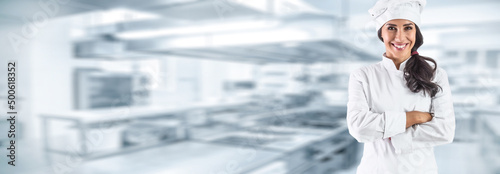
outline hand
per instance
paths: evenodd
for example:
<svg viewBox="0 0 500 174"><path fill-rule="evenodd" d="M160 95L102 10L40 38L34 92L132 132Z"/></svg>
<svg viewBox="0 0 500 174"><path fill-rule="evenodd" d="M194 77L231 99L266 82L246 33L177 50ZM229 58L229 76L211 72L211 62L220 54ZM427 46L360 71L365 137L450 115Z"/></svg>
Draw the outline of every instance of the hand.
<svg viewBox="0 0 500 174"><path fill-rule="evenodd" d="M432 116L431 114L427 112L412 111L410 112L406 112L406 128L407 128L413 125L418 124L424 123L432 120Z"/></svg>

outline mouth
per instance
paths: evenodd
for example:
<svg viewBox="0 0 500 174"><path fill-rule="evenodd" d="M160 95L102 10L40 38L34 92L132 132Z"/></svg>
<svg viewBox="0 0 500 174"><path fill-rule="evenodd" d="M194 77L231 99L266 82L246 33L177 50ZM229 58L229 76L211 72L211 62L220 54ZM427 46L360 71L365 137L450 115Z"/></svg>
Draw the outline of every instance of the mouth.
<svg viewBox="0 0 500 174"><path fill-rule="evenodd" d="M403 50L407 49L406 48L409 44L408 43L404 44L399 44L391 43L391 44L395 49L399 51Z"/></svg>

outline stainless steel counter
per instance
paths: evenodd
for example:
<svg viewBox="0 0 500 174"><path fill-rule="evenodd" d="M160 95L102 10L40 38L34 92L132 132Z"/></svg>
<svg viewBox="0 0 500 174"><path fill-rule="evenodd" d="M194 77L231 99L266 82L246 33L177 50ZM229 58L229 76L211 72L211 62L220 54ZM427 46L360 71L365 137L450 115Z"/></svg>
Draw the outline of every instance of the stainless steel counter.
<svg viewBox="0 0 500 174"><path fill-rule="evenodd" d="M116 151L111 154L90 154L82 153L85 161L78 171L82 173L187 173L247 173L265 170L271 163L274 168L270 171L291 171L300 173L316 167L321 171L331 171L339 165L346 154L345 149L354 142L347 132L346 120L341 117L335 116L326 119L321 115L308 114L321 109L313 107L287 109L287 114L295 119L286 124L277 124L269 123L270 119L274 119L277 111L273 111L242 116L236 121L230 122L234 126L228 126L224 124L209 124L198 126L189 126L191 138L160 143L154 146L138 146ZM139 108L122 117L118 114L107 114L103 111L81 112L49 114L43 116L44 120L55 119L61 119L75 122L80 132L81 142L85 141L86 133L89 129L88 124L110 121L116 121L139 118L156 117L160 115L174 114L182 111L197 110L210 107L234 107L235 103L226 105L206 106L196 106L180 108ZM309 121L307 125L295 124L293 122L301 122L305 120ZM284 114L281 119L287 119L288 115ZM142 171L135 171L138 167ZM337 112L328 110L328 112Z"/></svg>
<svg viewBox="0 0 500 174"><path fill-rule="evenodd" d="M57 120L68 121L73 123L74 127L78 129L79 142L82 154L84 157L88 155L87 138L87 131L94 125L102 126L103 123L107 123L120 122L143 118L165 116L172 114L186 113L206 109L219 109L229 107L236 107L249 103L246 101L237 101L239 102L216 103L206 103L202 102L185 105L155 106L139 107L124 107L109 109L83 110L79 111L59 112L41 114L42 122L42 129L44 150L60 153L67 153L58 149L56 149L49 146L51 132L50 127L51 129L50 121ZM186 124L184 120L179 126ZM118 152L110 152L113 153L120 153Z"/></svg>
<svg viewBox="0 0 500 174"><path fill-rule="evenodd" d="M247 140L247 146L257 146L263 149L269 149L277 151L289 152L298 150L308 145L319 142L338 135L342 133L348 129L346 125L331 130L323 129L299 128L272 126L261 126L256 132L251 132L243 130L239 131L226 132L218 134L211 136L200 137L195 139L207 142L215 142L220 139L231 137L240 137ZM254 144L249 144L252 140L257 141L263 141L261 143L257 142Z"/></svg>
<svg viewBox="0 0 500 174"><path fill-rule="evenodd" d="M306 147L318 145L327 140L340 134L347 129L345 126L332 130L319 130L299 128L281 128L281 130L292 131L297 132L292 135L287 135L285 141L275 141L262 146L254 146L218 143L212 141L218 137L233 135L252 137L256 135L248 132L241 131L237 132L220 134L202 139L190 141L185 141L142 150L104 158L87 161L77 170L81 173L179 173L217 173L221 172L230 173L249 173L262 168L269 164L278 162L286 164L279 167L286 171L290 162L294 161L293 157L302 158L306 159ZM345 141L337 144L339 146L327 148L334 151L346 146L353 141ZM269 127L270 130L277 130L280 128L273 128ZM313 165L310 160L306 165ZM305 162L294 162L301 165ZM297 152L303 156L297 156ZM312 156L311 160L315 160Z"/></svg>

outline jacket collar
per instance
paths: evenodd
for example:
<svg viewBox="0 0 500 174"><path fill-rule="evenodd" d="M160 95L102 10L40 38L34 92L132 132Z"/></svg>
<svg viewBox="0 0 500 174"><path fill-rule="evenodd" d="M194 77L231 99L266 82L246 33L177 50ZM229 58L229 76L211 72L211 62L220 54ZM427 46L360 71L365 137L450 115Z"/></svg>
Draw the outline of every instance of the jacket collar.
<svg viewBox="0 0 500 174"><path fill-rule="evenodd" d="M401 63L400 66L399 70L397 69L392 59L386 57L384 52L384 55L382 57L382 63L387 70L392 71L399 73L403 73L404 69L406 65L406 63L411 57L411 56Z"/></svg>

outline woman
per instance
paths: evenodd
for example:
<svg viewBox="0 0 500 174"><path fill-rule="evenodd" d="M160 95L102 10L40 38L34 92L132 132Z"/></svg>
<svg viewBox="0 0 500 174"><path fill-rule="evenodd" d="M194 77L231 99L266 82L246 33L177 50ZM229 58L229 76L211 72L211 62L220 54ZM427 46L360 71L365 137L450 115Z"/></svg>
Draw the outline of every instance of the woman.
<svg viewBox="0 0 500 174"><path fill-rule="evenodd" d="M434 156L433 147L437 145L447 144L453 141L455 126L455 118L447 74L442 68L438 67L433 59L419 55L417 50L423 43L423 38L419 28L420 22L420 14L425 4L425 0L380 0L370 11L378 30L379 39L384 43L386 51L383 56L381 61L376 64L363 67L351 73L349 83L349 95L347 117L349 132L355 139L364 144L364 150L362 159L357 171L358 174L403 174L410 173L421 174L437 173L437 167Z"/></svg>

